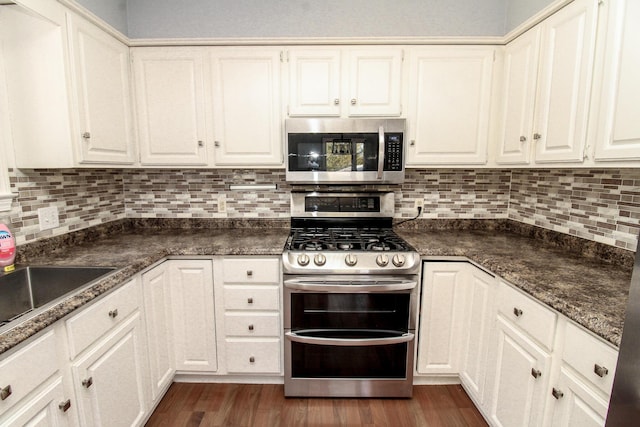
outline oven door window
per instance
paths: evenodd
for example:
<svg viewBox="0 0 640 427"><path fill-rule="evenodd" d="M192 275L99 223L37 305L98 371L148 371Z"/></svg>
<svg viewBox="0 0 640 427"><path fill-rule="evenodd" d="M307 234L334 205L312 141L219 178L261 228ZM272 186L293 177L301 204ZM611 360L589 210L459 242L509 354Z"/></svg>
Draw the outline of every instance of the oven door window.
<svg viewBox="0 0 640 427"><path fill-rule="evenodd" d="M356 378L401 379L407 376L407 366L408 342L384 345L357 345L351 346L324 344L312 344L296 342L291 342L291 372L293 378ZM381 339L383 335L392 338L402 335L386 332L362 330L358 331L315 331L300 331L297 335L333 339L341 339L346 337L351 340Z"/></svg>
<svg viewBox="0 0 640 427"><path fill-rule="evenodd" d="M289 171L349 172L356 171L376 171L378 167L378 134L372 133L359 133L357 134L289 134L288 143Z"/></svg>
<svg viewBox="0 0 640 427"><path fill-rule="evenodd" d="M291 330L308 329L390 330L402 332L408 332L410 312L410 293L303 293L291 293Z"/></svg>

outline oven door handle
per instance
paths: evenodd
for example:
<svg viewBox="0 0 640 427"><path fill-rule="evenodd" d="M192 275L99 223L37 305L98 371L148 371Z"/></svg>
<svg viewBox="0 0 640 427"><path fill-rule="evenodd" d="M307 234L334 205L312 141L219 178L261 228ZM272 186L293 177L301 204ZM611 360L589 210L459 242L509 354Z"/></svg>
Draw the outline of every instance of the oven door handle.
<svg viewBox="0 0 640 427"><path fill-rule="evenodd" d="M285 287L292 290L318 292L340 292L344 293L357 292L384 292L410 290L415 288L417 286L417 282L413 281L400 281L397 283L375 284L352 284L354 283L342 285L336 284L310 283L305 281L293 280L287 280L283 283ZM363 283L367 283L365 280Z"/></svg>
<svg viewBox="0 0 640 427"><path fill-rule="evenodd" d="M297 334L293 332L286 332L285 336L288 340L305 344L309 344L337 346L367 346L390 345L413 341L415 337L413 333L408 332L396 337L376 338L341 339L316 337L310 337Z"/></svg>
<svg viewBox="0 0 640 427"><path fill-rule="evenodd" d="M385 132L383 126L379 126L379 130L378 134L379 142L378 165L377 175L377 179L380 180L383 178L383 171L385 156Z"/></svg>

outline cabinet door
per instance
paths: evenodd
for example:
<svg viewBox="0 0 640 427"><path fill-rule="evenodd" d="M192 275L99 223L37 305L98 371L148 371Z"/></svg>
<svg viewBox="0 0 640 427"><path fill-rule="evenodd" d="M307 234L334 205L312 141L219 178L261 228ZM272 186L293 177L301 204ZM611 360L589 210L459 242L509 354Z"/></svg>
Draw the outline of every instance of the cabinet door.
<svg viewBox="0 0 640 427"><path fill-rule="evenodd" d="M587 127L597 24L597 0L575 0L550 17L542 23L541 63L536 107L534 131L535 156L536 162L583 162Z"/></svg>
<svg viewBox="0 0 640 427"><path fill-rule="evenodd" d="M340 50L319 48L316 49L292 50L288 52L289 68L289 105L288 110L289 116L340 116L341 111L340 86L340 78L341 54Z"/></svg>
<svg viewBox="0 0 640 427"><path fill-rule="evenodd" d="M542 423L544 404L549 378L551 356L499 315L496 324L495 357L492 364L493 370L493 383L489 416L492 424L498 426L537 426Z"/></svg>
<svg viewBox="0 0 640 427"><path fill-rule="evenodd" d="M151 384L151 400L154 402L161 398L163 393L172 382L174 374L174 358L172 304L170 281L168 267L166 262L141 275L144 295L144 303L147 334L147 343L149 351L149 363Z"/></svg>
<svg viewBox="0 0 640 427"><path fill-rule="evenodd" d="M68 12L67 16L75 75L74 81L78 97L79 124L80 158L82 163L115 163L132 164L135 160L130 88L129 49L126 45L91 24Z"/></svg>
<svg viewBox="0 0 640 427"><path fill-rule="evenodd" d="M70 407L76 403L65 397L64 389L61 377L57 377L53 382L40 392L34 393L31 399L10 413L8 417L0 420L0 424L5 427L63 427L77 425L73 414L74 410Z"/></svg>
<svg viewBox="0 0 640 427"><path fill-rule="evenodd" d="M469 275L466 288L467 300L465 310L467 317L462 334L464 346L462 353L460 372L461 380L467 391L474 399L476 403L482 404L485 392L485 382L489 344L492 321L495 317L494 308L494 301L496 293L496 278L469 264L468 266Z"/></svg>
<svg viewBox="0 0 640 427"><path fill-rule="evenodd" d="M502 89L501 133L499 141L499 149L496 161L503 164L524 164L529 163L533 129L533 121L538 69L538 62L540 38L540 27L538 26L517 38L506 46L504 54L504 77Z"/></svg>
<svg viewBox="0 0 640 427"><path fill-rule="evenodd" d="M385 49L377 48L352 50L349 55L349 85L348 112L349 116L400 116L402 111L401 100L402 67L403 53L401 48L389 48Z"/></svg>
<svg viewBox="0 0 640 427"><path fill-rule="evenodd" d="M220 166L279 166L283 165L282 150L281 89L280 50L265 48L217 48L211 53L212 65L213 93L212 92L215 141L215 165Z"/></svg>
<svg viewBox="0 0 640 427"><path fill-rule="evenodd" d="M600 88L600 95L594 108L599 112L594 121L597 125L595 148L595 160L640 160L640 120L638 120L638 111L637 102L640 97L640 80L637 75L640 65L637 52L640 45L640 2L631 0L620 0L615 2L606 2L602 7L608 8L604 64L604 71L599 82Z"/></svg>
<svg viewBox="0 0 640 427"><path fill-rule="evenodd" d="M142 165L207 165L206 132L205 118L204 55L201 49L171 47L173 48L137 48L132 50L141 159Z"/></svg>
<svg viewBox="0 0 640 427"><path fill-rule="evenodd" d="M174 324L176 369L191 371L217 371L215 323L212 260L176 260L169 263Z"/></svg>
<svg viewBox="0 0 640 427"><path fill-rule="evenodd" d="M425 262L423 270L422 290L418 344L417 372L421 374L458 374L461 348L461 336L464 319L464 291L465 269L466 263Z"/></svg>
<svg viewBox="0 0 640 427"><path fill-rule="evenodd" d="M147 410L145 396L145 372L147 364L144 344L144 335L140 312L137 312L119 327L72 364L74 382L79 408L81 425L110 427L140 425L144 419Z"/></svg>
<svg viewBox="0 0 640 427"><path fill-rule="evenodd" d="M410 107L408 116L410 140L407 164L412 165L447 164L486 164L489 128L491 89L494 48L488 47L429 47L409 50L409 87L413 88L410 98Z"/></svg>
<svg viewBox="0 0 640 427"><path fill-rule="evenodd" d="M604 426L608 407L608 402L603 399L600 394L595 392L563 366L560 372L560 376L553 390L554 401L552 403L552 426L565 427L600 427Z"/></svg>

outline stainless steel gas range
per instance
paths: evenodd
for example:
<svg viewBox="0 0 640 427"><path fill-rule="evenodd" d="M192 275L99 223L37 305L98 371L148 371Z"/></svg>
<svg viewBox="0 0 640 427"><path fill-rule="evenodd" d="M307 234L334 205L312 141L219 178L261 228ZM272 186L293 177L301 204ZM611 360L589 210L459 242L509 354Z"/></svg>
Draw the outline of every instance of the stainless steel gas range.
<svg viewBox="0 0 640 427"><path fill-rule="evenodd" d="M292 229L283 254L284 288L285 396L378 397L408 397L412 396L413 362L420 255L391 229L394 206L394 193L292 193Z"/></svg>

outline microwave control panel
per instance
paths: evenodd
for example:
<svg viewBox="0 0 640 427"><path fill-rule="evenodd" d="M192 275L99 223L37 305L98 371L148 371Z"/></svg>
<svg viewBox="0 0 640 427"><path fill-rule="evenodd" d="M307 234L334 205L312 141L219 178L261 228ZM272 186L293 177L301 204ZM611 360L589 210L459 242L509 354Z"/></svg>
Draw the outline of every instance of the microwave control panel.
<svg viewBox="0 0 640 427"><path fill-rule="evenodd" d="M384 171L403 171L403 145L402 134L393 134L386 134L385 143L385 150Z"/></svg>

